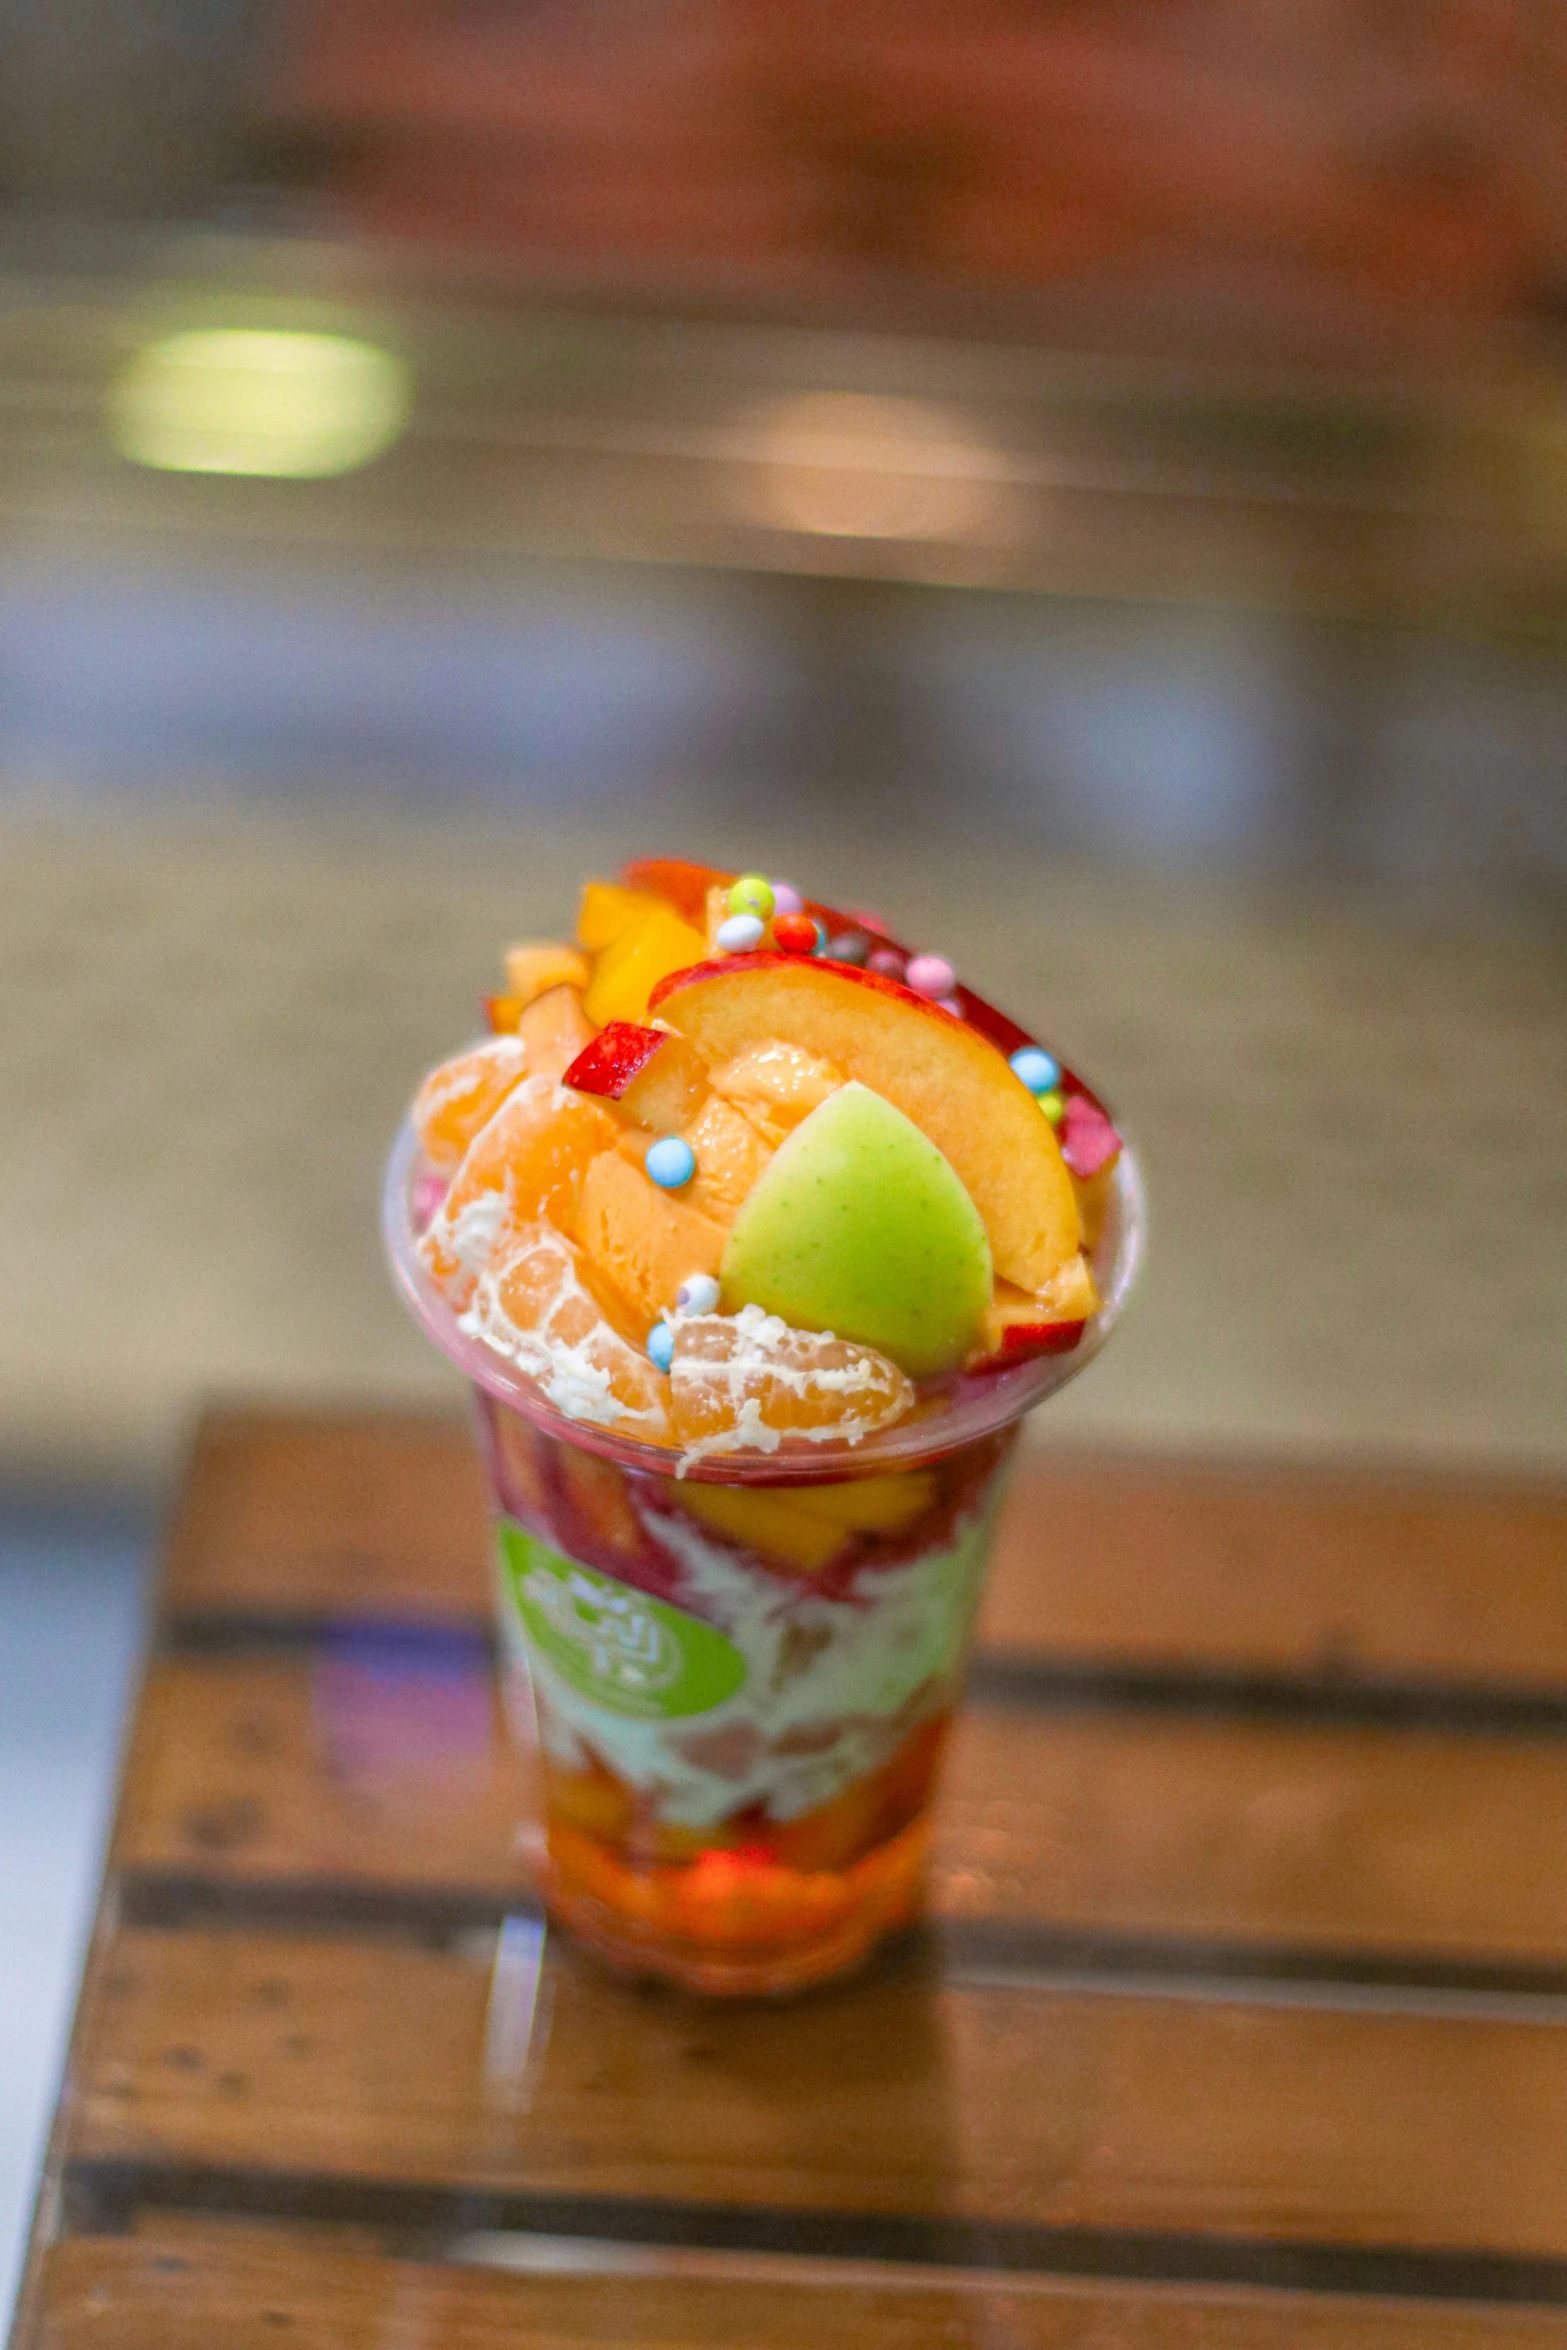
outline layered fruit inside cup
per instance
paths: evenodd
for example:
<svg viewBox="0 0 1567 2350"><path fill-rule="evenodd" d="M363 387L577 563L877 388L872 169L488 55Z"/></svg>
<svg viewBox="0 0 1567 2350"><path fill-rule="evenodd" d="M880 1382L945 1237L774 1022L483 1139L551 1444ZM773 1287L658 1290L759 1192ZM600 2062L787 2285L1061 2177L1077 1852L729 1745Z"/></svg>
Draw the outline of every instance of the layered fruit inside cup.
<svg viewBox="0 0 1567 2350"><path fill-rule="evenodd" d="M714 1990L781 1990L838 1970L915 1912L927 1853L930 1796L953 1711L1012 1432L1003 1430L918 1469L780 1488L685 1481L583 1451L488 1398L481 1416L501 1521L499 1564L509 1692L539 1776L540 1874L555 1913L608 1954Z"/></svg>
<svg viewBox="0 0 1567 2350"><path fill-rule="evenodd" d="M530 1698L545 1795L548 1883L558 1910L616 1954L661 1948L672 1972L722 1988L772 1987L830 1970L907 1913L918 1885L927 1807L983 1566L1001 1462L1020 1416L1102 1344L1134 1271L1140 1226L1136 1178L1106 1106L1061 1057L973 993L943 954L903 945L878 920L805 899L781 879L661 860L585 886L572 940L523 941L505 955L505 990L485 1001L488 1034L434 1070L420 1088L388 1174L387 1235L393 1266L416 1316L479 1389L500 1517L501 1619Z"/></svg>

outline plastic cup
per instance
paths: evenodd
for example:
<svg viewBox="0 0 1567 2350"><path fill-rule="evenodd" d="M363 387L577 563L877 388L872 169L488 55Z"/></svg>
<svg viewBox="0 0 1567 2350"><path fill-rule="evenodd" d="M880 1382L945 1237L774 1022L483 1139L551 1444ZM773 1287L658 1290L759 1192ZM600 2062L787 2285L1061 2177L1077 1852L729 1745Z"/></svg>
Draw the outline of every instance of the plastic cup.
<svg viewBox="0 0 1567 2350"><path fill-rule="evenodd" d="M395 1278L421 1326L472 1381L495 1518L495 1590L509 1717L527 1762L534 1812L527 1835L548 1912L617 1967L720 1995L784 1994L847 1970L919 1912L940 1758L961 1687L997 1515L1022 1415L1092 1359L1119 1314L1141 1255L1142 1206L1136 1168L1124 1151L1110 1181L1094 1264L1103 1306L1075 1350L947 1381L929 1410L857 1446L793 1444L774 1452L708 1456L678 1476L673 1453L560 1415L514 1365L469 1333L420 1267L414 1247L432 1185L411 1129L404 1127L388 1168L384 1229Z"/></svg>

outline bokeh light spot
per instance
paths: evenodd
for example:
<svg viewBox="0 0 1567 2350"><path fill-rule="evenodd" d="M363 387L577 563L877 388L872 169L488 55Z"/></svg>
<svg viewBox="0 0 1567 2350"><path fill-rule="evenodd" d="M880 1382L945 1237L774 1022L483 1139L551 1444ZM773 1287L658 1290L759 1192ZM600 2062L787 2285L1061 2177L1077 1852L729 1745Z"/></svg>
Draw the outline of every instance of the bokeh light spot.
<svg viewBox="0 0 1567 2350"><path fill-rule="evenodd" d="M402 361L373 343L326 333L228 329L187 331L146 345L131 358L110 390L107 421L114 447L134 463L165 470L302 479L329 477L363 466L388 448L404 429L411 406L411 379Z"/></svg>

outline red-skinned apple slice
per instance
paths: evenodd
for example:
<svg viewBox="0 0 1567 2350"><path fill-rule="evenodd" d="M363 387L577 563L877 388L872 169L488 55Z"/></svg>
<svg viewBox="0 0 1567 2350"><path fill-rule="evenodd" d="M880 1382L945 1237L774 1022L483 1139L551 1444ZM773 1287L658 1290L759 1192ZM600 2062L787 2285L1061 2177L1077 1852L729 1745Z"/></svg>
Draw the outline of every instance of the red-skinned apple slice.
<svg viewBox="0 0 1567 2350"><path fill-rule="evenodd" d="M718 1066L771 1037L795 1043L827 1060L901 1110L942 1152L967 1188L985 1225L997 1275L1030 1293L1039 1291L1079 1249L1080 1229L1075 1195L1052 1128L1003 1056L970 1025L898 983L851 966L787 955L755 952L674 972L654 989L653 1002L665 1020L690 1038L709 1065Z"/></svg>
<svg viewBox="0 0 1567 2350"><path fill-rule="evenodd" d="M704 927L707 888L733 882L732 874L680 859L649 859L630 862L622 870L622 884L663 898L696 927ZM1039 1042L1022 1026L960 982L955 991L965 1021L1007 1057L1021 1047ZM894 937L878 917L852 913L806 898L803 910L821 921L831 937L862 930L878 944L897 948L907 957L916 951ZM1070 1097L1081 1097L1103 1113L1103 1106L1069 1067L1062 1065L1063 1086Z"/></svg>
<svg viewBox="0 0 1567 2350"><path fill-rule="evenodd" d="M1079 1344L1086 1326L1084 1319L1071 1322L1016 1324L1005 1328L992 1360L1008 1366L1033 1357L1070 1351Z"/></svg>
<svg viewBox="0 0 1567 2350"><path fill-rule="evenodd" d="M618 1114L656 1134L682 1131L694 1118L708 1092L706 1068L688 1039L675 1031L612 1020L567 1068L562 1082L573 1089L605 1100Z"/></svg>
<svg viewBox="0 0 1567 2350"><path fill-rule="evenodd" d="M624 887L659 897L676 909L683 919L699 929L704 925L707 891L712 885L733 883L734 874L682 859L643 859L630 861L622 867L620 879Z"/></svg>

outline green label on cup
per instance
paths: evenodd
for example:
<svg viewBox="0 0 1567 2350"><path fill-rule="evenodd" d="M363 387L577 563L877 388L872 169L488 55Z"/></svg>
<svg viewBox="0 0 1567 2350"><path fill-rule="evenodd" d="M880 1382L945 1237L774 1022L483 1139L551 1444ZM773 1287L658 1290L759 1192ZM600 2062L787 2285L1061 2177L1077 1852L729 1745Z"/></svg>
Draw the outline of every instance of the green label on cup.
<svg viewBox="0 0 1567 2350"><path fill-rule="evenodd" d="M746 1664L735 1646L711 1625L551 1549L514 1520L501 1518L499 1536L503 1573L532 1648L575 1690L612 1712L643 1722L707 1713L733 1695L746 1679Z"/></svg>

